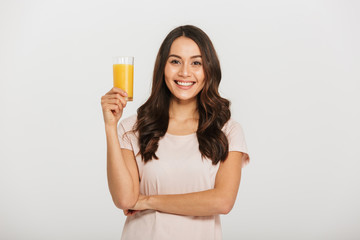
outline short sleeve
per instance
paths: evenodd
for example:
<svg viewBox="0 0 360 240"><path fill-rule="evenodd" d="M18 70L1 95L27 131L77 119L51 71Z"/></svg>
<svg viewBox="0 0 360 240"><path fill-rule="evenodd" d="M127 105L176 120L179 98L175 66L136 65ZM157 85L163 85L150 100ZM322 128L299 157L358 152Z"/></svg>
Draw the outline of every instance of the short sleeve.
<svg viewBox="0 0 360 240"><path fill-rule="evenodd" d="M124 125L126 125L126 122L122 121L118 124L117 132L118 130L118 137L120 145L120 147L126 149L133 150L132 146L131 141L128 135L128 131Z"/></svg>
<svg viewBox="0 0 360 240"><path fill-rule="evenodd" d="M243 153L242 164L243 167L248 164L250 160L249 153L248 151L244 133L242 126L237 122L231 119L226 124L224 127L224 130L229 142L229 152L232 151L236 151L241 152Z"/></svg>

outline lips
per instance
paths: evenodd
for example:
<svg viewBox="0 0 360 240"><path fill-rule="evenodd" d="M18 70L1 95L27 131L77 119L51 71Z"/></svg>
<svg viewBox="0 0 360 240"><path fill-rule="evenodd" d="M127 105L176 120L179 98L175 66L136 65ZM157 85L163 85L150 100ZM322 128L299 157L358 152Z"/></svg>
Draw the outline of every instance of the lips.
<svg viewBox="0 0 360 240"><path fill-rule="evenodd" d="M187 81L175 80L175 82L178 86L185 87L190 87L194 85L196 83L193 81Z"/></svg>

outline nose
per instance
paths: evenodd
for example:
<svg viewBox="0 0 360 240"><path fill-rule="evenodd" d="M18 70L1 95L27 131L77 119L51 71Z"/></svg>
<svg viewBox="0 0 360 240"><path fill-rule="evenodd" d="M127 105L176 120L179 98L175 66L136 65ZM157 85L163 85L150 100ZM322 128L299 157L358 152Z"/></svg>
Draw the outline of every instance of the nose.
<svg viewBox="0 0 360 240"><path fill-rule="evenodd" d="M180 67L178 75L182 77L186 77L190 76L190 70L188 65L186 64L182 64L181 69Z"/></svg>

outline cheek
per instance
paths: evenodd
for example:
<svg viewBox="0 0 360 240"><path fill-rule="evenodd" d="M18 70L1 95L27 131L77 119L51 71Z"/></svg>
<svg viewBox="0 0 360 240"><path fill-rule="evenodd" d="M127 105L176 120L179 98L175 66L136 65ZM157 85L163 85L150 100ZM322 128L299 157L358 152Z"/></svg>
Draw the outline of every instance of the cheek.
<svg viewBox="0 0 360 240"><path fill-rule="evenodd" d="M205 75L203 70L200 70L196 72L196 76L199 82L204 82L205 76Z"/></svg>
<svg viewBox="0 0 360 240"><path fill-rule="evenodd" d="M165 83L169 90L171 86L170 81L171 83L171 74L169 74L169 72L167 68L165 67L164 75L164 79Z"/></svg>
<svg viewBox="0 0 360 240"><path fill-rule="evenodd" d="M164 78L166 86L168 87L169 90L170 88L171 87L169 78L165 75L167 74L165 74Z"/></svg>
<svg viewBox="0 0 360 240"><path fill-rule="evenodd" d="M177 71L176 67L171 66L170 64L166 64L165 67L164 71L164 75L170 77L176 73Z"/></svg>
<svg viewBox="0 0 360 240"><path fill-rule="evenodd" d="M168 72L169 74L169 69L168 64L166 64L164 70L164 74L165 78L169 75Z"/></svg>
<svg viewBox="0 0 360 240"><path fill-rule="evenodd" d="M172 75L169 67L167 66L169 65L166 65L164 70L164 74L165 82L167 83L169 80L171 76Z"/></svg>
<svg viewBox="0 0 360 240"><path fill-rule="evenodd" d="M200 85L199 90L200 88L199 92L200 91L204 88L205 84L205 80L203 80Z"/></svg>

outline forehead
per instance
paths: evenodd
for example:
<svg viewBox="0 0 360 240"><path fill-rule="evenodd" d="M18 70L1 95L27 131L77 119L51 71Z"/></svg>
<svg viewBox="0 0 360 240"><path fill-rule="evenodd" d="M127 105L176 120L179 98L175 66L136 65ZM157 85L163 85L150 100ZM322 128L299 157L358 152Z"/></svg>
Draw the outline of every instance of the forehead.
<svg viewBox="0 0 360 240"><path fill-rule="evenodd" d="M192 39L182 36L173 41L172 45L171 46L169 55L170 54L175 54L181 56L187 56L202 55L198 46Z"/></svg>

